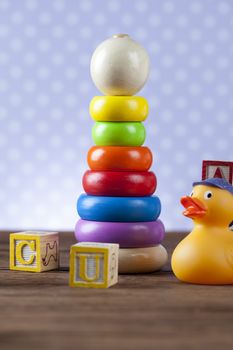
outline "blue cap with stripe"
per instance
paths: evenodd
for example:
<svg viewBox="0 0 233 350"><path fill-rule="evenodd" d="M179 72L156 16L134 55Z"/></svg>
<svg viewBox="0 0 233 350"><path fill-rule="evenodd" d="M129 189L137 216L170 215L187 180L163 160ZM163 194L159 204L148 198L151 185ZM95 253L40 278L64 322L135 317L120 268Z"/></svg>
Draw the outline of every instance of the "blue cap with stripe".
<svg viewBox="0 0 233 350"><path fill-rule="evenodd" d="M225 179L221 178L210 178L202 181L196 182L193 183L193 186L202 185L210 186L219 188L227 191L233 194L233 186L228 182Z"/></svg>

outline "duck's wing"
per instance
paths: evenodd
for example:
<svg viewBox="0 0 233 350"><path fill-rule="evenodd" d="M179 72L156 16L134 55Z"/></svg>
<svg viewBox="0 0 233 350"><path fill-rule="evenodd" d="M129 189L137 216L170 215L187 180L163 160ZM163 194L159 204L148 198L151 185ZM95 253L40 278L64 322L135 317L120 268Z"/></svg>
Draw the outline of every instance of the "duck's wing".
<svg viewBox="0 0 233 350"><path fill-rule="evenodd" d="M233 244L229 245L225 248L225 256L228 263L231 267L233 270Z"/></svg>

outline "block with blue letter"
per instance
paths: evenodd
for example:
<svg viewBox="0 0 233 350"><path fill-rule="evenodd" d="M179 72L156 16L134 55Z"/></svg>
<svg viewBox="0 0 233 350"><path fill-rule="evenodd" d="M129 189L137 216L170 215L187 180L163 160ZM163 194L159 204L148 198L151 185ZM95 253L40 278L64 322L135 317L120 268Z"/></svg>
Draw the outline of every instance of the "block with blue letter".
<svg viewBox="0 0 233 350"><path fill-rule="evenodd" d="M118 279L118 259L119 245L117 244L83 242L71 246L70 253L70 286L73 287L104 288L107 288L117 283Z"/></svg>
<svg viewBox="0 0 233 350"><path fill-rule="evenodd" d="M22 232L14 233L10 234L10 269L14 270L36 272L41 272L51 270L58 269L59 265L59 237L57 232L29 231Z"/></svg>

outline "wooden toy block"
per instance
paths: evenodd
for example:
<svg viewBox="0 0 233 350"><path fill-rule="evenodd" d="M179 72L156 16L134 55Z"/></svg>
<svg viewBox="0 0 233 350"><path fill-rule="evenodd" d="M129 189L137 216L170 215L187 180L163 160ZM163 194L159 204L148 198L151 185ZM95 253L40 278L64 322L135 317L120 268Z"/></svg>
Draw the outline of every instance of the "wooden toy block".
<svg viewBox="0 0 233 350"><path fill-rule="evenodd" d="M119 244L98 243L84 242L82 243L78 243L72 246L70 250L70 287L108 288L118 282L118 260Z"/></svg>
<svg viewBox="0 0 233 350"><path fill-rule="evenodd" d="M202 180L204 180L210 178L222 178L229 182L231 184L233 184L233 162L227 161L217 161L205 160L203 161L202 170Z"/></svg>
<svg viewBox="0 0 233 350"><path fill-rule="evenodd" d="M14 233L10 234L10 269L15 270L35 272L41 272L51 270L58 269L59 265L59 237L57 232L28 231L22 232Z"/></svg>

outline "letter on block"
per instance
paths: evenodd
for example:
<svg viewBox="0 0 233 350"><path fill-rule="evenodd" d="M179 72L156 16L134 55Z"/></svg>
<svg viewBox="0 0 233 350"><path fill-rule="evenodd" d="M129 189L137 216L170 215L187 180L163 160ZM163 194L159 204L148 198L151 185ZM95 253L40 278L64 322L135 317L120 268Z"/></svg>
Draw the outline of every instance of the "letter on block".
<svg viewBox="0 0 233 350"><path fill-rule="evenodd" d="M119 244L98 243L84 242L71 246L70 253L70 287L75 287L107 288L114 284L116 284L118 280L118 260Z"/></svg>
<svg viewBox="0 0 233 350"><path fill-rule="evenodd" d="M10 269L15 270L35 272L40 272L57 269L59 266L59 237L57 232L28 231L24 232L14 233L10 234Z"/></svg>
<svg viewBox="0 0 233 350"><path fill-rule="evenodd" d="M204 180L210 178L222 178L229 182L229 183L233 185L233 162L223 161L215 161L205 160L203 161L202 170L202 180Z"/></svg>

